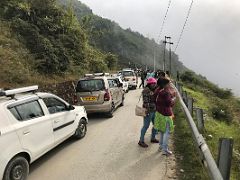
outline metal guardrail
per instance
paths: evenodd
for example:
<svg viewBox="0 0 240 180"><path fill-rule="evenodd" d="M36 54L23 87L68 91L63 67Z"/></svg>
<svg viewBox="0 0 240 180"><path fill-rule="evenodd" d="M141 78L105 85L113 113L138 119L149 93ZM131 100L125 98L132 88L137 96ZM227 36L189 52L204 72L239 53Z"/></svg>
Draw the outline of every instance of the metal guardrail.
<svg viewBox="0 0 240 180"><path fill-rule="evenodd" d="M177 83L176 82L176 86L174 86L178 95L181 106L182 106L187 118L187 121L189 125L193 135L195 141L199 150L200 155L203 159L204 165L206 166L209 175L212 180L223 180L223 178L211 153L202 135L203 134L200 134L196 125L189 110L186 105L182 97L183 91L182 92L182 87ZM185 93L184 96L186 96ZM180 93L181 91L181 94Z"/></svg>

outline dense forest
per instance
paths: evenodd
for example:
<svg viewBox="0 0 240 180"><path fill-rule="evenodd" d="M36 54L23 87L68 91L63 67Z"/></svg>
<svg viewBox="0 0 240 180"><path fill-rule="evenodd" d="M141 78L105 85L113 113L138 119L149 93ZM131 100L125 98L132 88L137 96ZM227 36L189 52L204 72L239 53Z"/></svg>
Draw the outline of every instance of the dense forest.
<svg viewBox="0 0 240 180"><path fill-rule="evenodd" d="M50 77L63 77L65 80L71 77L75 78L86 72L96 72L114 70L127 66L136 67L147 67L152 68L153 64L153 52L155 47L156 53L157 68L162 67L163 52L163 48L154 41L147 38L140 34L129 29L124 30L116 23L93 14L91 9L82 3L76 0L69 1L67 0L0 0L0 61L1 65L0 78L1 84L17 83L21 84L34 82L46 80ZM186 69L178 60L178 56L172 52L174 70L182 71ZM167 56L169 51L166 51Z"/></svg>

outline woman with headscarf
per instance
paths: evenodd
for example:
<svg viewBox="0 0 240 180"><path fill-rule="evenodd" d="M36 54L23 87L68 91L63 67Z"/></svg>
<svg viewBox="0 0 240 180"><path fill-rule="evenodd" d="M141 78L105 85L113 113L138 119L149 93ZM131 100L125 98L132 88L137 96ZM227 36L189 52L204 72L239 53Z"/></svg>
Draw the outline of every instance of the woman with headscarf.
<svg viewBox="0 0 240 180"><path fill-rule="evenodd" d="M144 118L143 122L143 126L141 130L141 133L139 143L138 141L139 146L143 147L145 148L149 146L144 142L144 137L148 128L149 128L150 123L151 121L154 125L155 114L156 108L155 102L154 93L156 86L157 82L155 78L150 77L147 81L147 85L146 86L142 92L143 102L143 106L146 110L147 111L146 114L147 114ZM155 136L157 132L153 126L152 130L151 139L151 143L159 143L159 142L155 137Z"/></svg>

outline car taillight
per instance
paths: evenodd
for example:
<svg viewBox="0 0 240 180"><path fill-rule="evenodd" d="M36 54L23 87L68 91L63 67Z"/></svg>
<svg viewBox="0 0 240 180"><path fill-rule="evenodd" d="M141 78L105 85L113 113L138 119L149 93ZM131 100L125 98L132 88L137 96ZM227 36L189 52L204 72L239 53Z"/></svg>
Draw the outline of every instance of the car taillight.
<svg viewBox="0 0 240 180"><path fill-rule="evenodd" d="M110 93L108 89L106 89L105 92L104 97L104 101L110 101L111 97Z"/></svg>

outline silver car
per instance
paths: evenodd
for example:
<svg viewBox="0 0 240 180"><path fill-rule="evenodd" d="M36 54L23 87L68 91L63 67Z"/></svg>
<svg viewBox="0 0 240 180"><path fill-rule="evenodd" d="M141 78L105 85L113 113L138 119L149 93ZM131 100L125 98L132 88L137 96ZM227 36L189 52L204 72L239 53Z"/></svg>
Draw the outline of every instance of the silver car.
<svg viewBox="0 0 240 180"><path fill-rule="evenodd" d="M100 75L98 74L93 75L89 74L85 77L79 80L76 87L77 96L79 101L79 104L85 107L87 113L96 113L101 112L106 113L108 117L113 117L113 113L116 108L117 107L124 104L124 92L122 86L122 84L117 81L118 80L105 76L104 74Z"/></svg>

